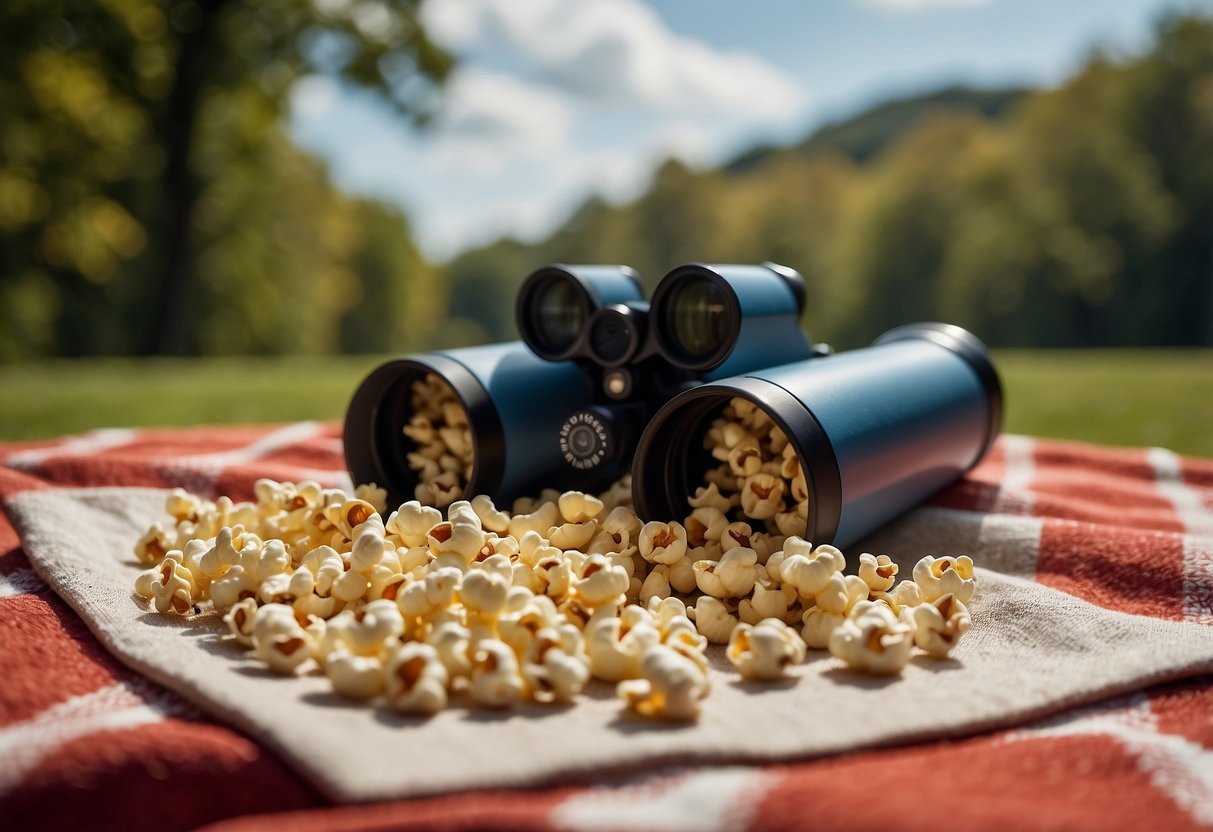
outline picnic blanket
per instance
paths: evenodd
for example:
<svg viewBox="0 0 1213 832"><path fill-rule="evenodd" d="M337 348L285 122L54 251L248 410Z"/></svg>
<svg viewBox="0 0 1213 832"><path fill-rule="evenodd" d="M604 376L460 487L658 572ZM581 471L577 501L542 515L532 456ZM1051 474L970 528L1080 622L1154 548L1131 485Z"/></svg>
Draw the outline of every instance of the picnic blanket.
<svg viewBox="0 0 1213 832"><path fill-rule="evenodd" d="M81 518L77 507L136 496L145 488L179 485L203 493L247 497L258 476L346 484L336 426L307 424L282 427L98 432L55 442L0 446L0 498L28 539L26 552L13 525L0 528L0 814L12 828L61 825L191 828L210 822L235 827L288 825L319 829L414 828L714 828L936 826L943 811L954 822L1013 828L1199 827L1213 824L1213 695L1208 676L1213 615L1213 462L1180 458L1164 450L1120 450L1006 436L977 470L874 538L910 549L962 545L1002 574L982 575L995 588L973 604L977 637L988 614L1005 621L1017 608L1006 599L1047 597L1067 610L1082 610L1096 625L1062 663L1068 666L1099 649L1101 633L1118 645L1112 656L1093 663L1068 693L1024 707L1019 697L1006 696L1006 719L944 720L944 730L883 735L836 719L817 733L870 743L884 735L898 746L805 760L805 755L848 747L836 741L799 753L676 754L658 747L671 733L640 734L628 764L565 767L533 779L468 777L413 799L330 808L333 789L254 725L215 719L214 701L167 678L165 688L113 658L81 618L42 581L40 571L69 596L86 590L47 570L46 542ZM746 724L772 694L718 689L708 703L743 701L706 717ZM970 651L930 689L947 692L952 676L981 662L981 649ZM406 730L399 741L423 769L434 739L415 743ZM485 788L493 783L532 783L525 789ZM509 727L491 720L479 726L489 734ZM512 772L515 761L497 758L498 769ZM327 762L338 769L345 763L336 750ZM909 677L877 693L914 684Z"/></svg>

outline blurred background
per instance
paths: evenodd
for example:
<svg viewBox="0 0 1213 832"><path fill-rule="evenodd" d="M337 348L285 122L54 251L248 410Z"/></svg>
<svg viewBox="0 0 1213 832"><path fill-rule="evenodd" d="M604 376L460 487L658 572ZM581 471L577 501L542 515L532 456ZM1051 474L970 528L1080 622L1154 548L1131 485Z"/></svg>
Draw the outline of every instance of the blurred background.
<svg viewBox="0 0 1213 832"><path fill-rule="evenodd" d="M339 419L357 382L386 354L514 338L513 294L528 272L547 262L625 262L652 284L683 261L787 263L809 283L805 328L839 348L860 347L897 323L934 318L967 326L995 348L1009 396L1008 431L1213 453L1213 3L1151 0L747 0L164 0L7 0L0 9L0 440L36 439L103 426Z"/></svg>

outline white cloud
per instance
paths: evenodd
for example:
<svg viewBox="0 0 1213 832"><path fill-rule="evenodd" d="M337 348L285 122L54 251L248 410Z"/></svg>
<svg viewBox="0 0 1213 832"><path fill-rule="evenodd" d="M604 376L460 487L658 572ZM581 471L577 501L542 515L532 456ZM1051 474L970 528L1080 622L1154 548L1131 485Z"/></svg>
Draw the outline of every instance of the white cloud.
<svg viewBox="0 0 1213 832"><path fill-rule="evenodd" d="M911 13L915 12L942 9L972 8L987 5L994 0L854 0L859 5L885 11Z"/></svg>
<svg viewBox="0 0 1213 832"><path fill-rule="evenodd" d="M430 35L459 54L484 49L505 49L529 71L544 81L590 100L653 112L691 114L723 113L735 118L778 118L798 109L805 102L801 87L785 73L753 54L718 49L704 42L673 33L653 10L639 0L432 0L422 8Z"/></svg>
<svg viewBox="0 0 1213 832"><path fill-rule="evenodd" d="M474 68L465 68L457 71L444 88L444 101L431 140L439 163L483 175L494 174L512 160L533 158L565 149L573 116L567 96L502 74Z"/></svg>
<svg viewBox="0 0 1213 832"><path fill-rule="evenodd" d="M617 203L637 198L647 188L658 165L671 156L697 168L715 163L744 136L762 135L802 119L805 95L785 73L754 54L725 50L673 32L642 0L429 0L422 7L428 34L459 57L457 67L443 88L439 111L426 132L401 131L394 117L369 104L366 96L318 77L301 80L291 93L296 134L328 147L335 175L351 191L393 199L407 207L426 253L438 259L507 234L529 240L547 235L592 193ZM336 5L344 0L312 0Z"/></svg>

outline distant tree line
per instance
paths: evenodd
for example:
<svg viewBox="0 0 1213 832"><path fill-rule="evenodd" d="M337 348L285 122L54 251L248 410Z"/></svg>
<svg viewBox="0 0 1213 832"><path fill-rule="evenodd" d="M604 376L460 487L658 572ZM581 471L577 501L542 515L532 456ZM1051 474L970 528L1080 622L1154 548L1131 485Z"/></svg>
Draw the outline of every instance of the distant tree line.
<svg viewBox="0 0 1213 832"><path fill-rule="evenodd" d="M802 271L810 288L805 324L815 337L844 347L866 344L886 329L913 320L940 319L968 327L994 345L1009 346L1213 345L1213 18L1173 16L1160 21L1150 51L1127 60L1096 54L1070 82L1049 91L996 93L954 90L886 106L820 131L797 147L754 151L717 171L693 172L672 161L661 169L645 196L622 207L591 200L550 238L530 246L509 239L465 254L450 264L453 317L487 341L514 337L512 312L515 289L530 270L545 262L625 262L639 269L650 285L681 262L783 262Z"/></svg>

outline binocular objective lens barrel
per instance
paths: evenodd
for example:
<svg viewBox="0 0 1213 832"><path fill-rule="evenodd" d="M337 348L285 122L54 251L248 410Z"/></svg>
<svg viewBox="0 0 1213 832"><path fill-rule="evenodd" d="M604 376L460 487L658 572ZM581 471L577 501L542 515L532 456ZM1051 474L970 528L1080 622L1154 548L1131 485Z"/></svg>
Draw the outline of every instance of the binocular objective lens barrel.
<svg viewBox="0 0 1213 832"><path fill-rule="evenodd" d="M1001 429L1002 387L989 354L979 340L959 327L930 323L903 327L885 334L872 347L787 364L708 383L680 394L658 411L640 439L632 469L636 509L643 519L667 519L689 513L689 499L712 481L734 484L743 504L737 518L778 534L796 533L814 542L847 547L958 478L984 455ZM762 516L743 513L751 485L763 509ZM729 455L729 443L754 449L751 453Z"/></svg>
<svg viewBox="0 0 1213 832"><path fill-rule="evenodd" d="M589 303L575 283L552 276L541 282L535 289L530 312L531 333L547 353L565 353L576 343L589 316Z"/></svg>
<svg viewBox="0 0 1213 832"><path fill-rule="evenodd" d="M763 367L805 359L812 355L811 343L798 324L804 304L803 280L796 271L772 264L753 265L692 263L675 268L662 279L654 291L650 309L655 345L668 363L706 378L724 378Z"/></svg>
<svg viewBox="0 0 1213 832"><path fill-rule="evenodd" d="M643 291L638 275L628 267L620 265L550 265L537 270L524 281L518 294L515 317L521 340L539 357L548 361L591 358L587 353L593 348L586 337L592 317L606 306L643 301Z"/></svg>
<svg viewBox="0 0 1213 832"><path fill-rule="evenodd" d="M414 499L441 507L482 492L506 504L519 496L537 493L543 487L572 488L577 484L561 456L557 438L566 415L588 407L592 398L588 381L572 362L548 362L533 355L521 341L409 356L392 360L375 369L354 392L345 421L344 447L351 476L356 484L375 482L388 491L392 505Z"/></svg>
<svg viewBox="0 0 1213 832"><path fill-rule="evenodd" d="M714 355L720 351L735 329L732 309L722 287L704 277L691 277L684 280L671 291L663 310L663 324L670 345L684 353L690 360L699 361Z"/></svg>

